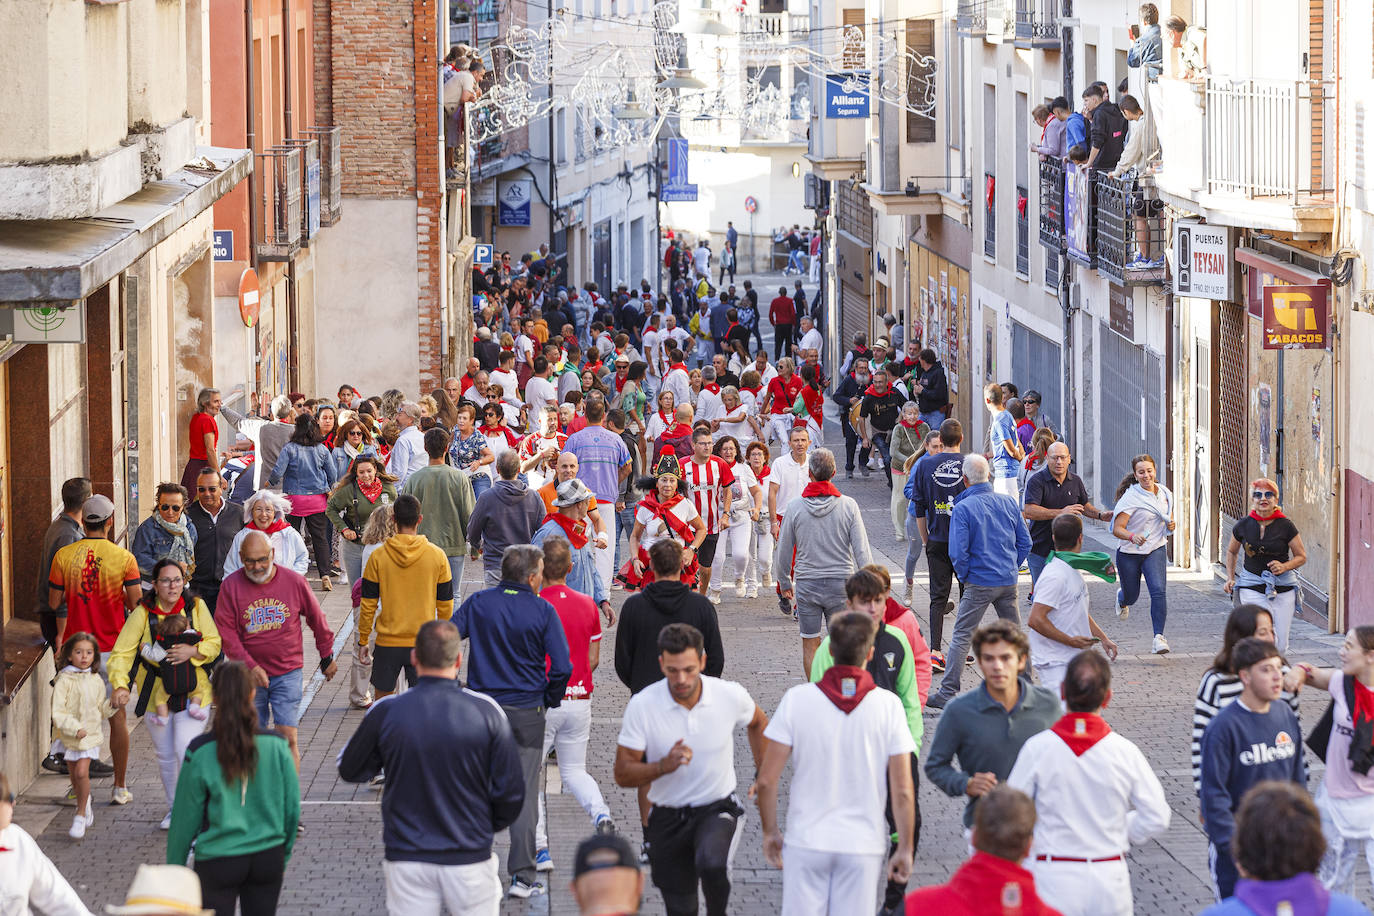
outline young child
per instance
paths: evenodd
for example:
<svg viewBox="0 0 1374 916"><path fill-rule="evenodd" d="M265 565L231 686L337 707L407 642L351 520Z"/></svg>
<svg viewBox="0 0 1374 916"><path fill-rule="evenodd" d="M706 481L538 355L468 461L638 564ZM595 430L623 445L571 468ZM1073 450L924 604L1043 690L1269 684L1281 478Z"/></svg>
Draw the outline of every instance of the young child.
<svg viewBox="0 0 1374 916"><path fill-rule="evenodd" d="M107 693L107 685L100 673L100 652L95 636L79 631L67 639L60 649L57 660L58 671L53 698L52 721L66 750L65 755L72 787L76 795L78 809L68 835L80 840L93 822L89 775L90 760L98 759L102 742L101 721L115 714Z"/></svg>
<svg viewBox="0 0 1374 916"><path fill-rule="evenodd" d="M207 718L207 708L210 704L210 687L208 679L200 683L194 665L189 659L176 665L166 661L167 651L174 645L199 645L203 635L191 627L189 619L181 613L158 617L150 616L153 642L143 644L140 651L146 661L156 668L157 676L146 679L138 706L144 709L150 700L155 708L150 721L163 726L169 721L172 705L181 706L182 702L193 719L202 720Z"/></svg>

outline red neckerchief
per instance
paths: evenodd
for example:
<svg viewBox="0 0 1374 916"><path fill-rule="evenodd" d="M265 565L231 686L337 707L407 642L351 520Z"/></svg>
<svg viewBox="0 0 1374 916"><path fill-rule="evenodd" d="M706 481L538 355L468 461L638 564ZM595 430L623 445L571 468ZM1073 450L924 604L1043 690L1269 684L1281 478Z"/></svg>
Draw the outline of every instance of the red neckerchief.
<svg viewBox="0 0 1374 916"><path fill-rule="evenodd" d="M283 519L276 519L266 528L261 528L254 522L249 522L245 527L264 532L270 536L272 534L291 526Z"/></svg>
<svg viewBox="0 0 1374 916"><path fill-rule="evenodd" d="M829 481L814 481L807 484L802 491L802 497L821 496L833 496L838 497L842 495L838 489Z"/></svg>
<svg viewBox="0 0 1374 916"><path fill-rule="evenodd" d="M594 375L599 377L604 368L604 363L598 360L597 362L587 364L583 367L584 371L591 371Z"/></svg>
<svg viewBox="0 0 1374 916"><path fill-rule="evenodd" d="M485 436L492 436L498 433L504 434L507 430L505 426L500 424L494 425L489 425L483 424L478 426L478 430Z"/></svg>
<svg viewBox="0 0 1374 916"><path fill-rule="evenodd" d="M1286 517L1280 508L1275 508L1274 512L1268 516L1260 516L1258 512L1253 510L1249 513L1249 517L1261 523L1267 523L1277 519Z"/></svg>
<svg viewBox="0 0 1374 916"><path fill-rule="evenodd" d="M161 609L160 605L154 597L147 607L149 613L160 617L164 617L181 615L185 613L185 602L184 597L179 596L177 600L171 609L165 611Z"/></svg>
<svg viewBox="0 0 1374 916"><path fill-rule="evenodd" d="M895 599L889 596L886 602L884 616L884 623L889 624L893 624L899 618L908 611L908 608Z"/></svg>
<svg viewBox="0 0 1374 916"><path fill-rule="evenodd" d="M713 382L711 383L703 384L703 390L709 391L714 394L718 394L720 391L720 386Z"/></svg>
<svg viewBox="0 0 1374 916"><path fill-rule="evenodd" d="M1374 689L1367 687L1356 678L1352 678L1355 684L1355 709L1351 711L1353 723L1358 723L1362 721L1374 721Z"/></svg>
<svg viewBox="0 0 1374 916"><path fill-rule="evenodd" d="M1027 418L1022 418L1016 422L1016 428L1018 429L1024 426L1030 426L1034 429L1034 422Z"/></svg>
<svg viewBox="0 0 1374 916"><path fill-rule="evenodd" d="M890 385L886 392L881 392L877 391L876 386L871 384L865 391L864 394L879 397L883 397L893 390Z"/></svg>
<svg viewBox="0 0 1374 916"><path fill-rule="evenodd" d="M674 425L673 417L665 411L660 410L656 412L658 417L661 421L666 429Z"/></svg>
<svg viewBox="0 0 1374 916"><path fill-rule="evenodd" d="M1076 756L1082 755L1111 732L1111 728L1098 714L1071 712L1061 717L1050 729L1059 736Z"/></svg>
<svg viewBox="0 0 1374 916"><path fill-rule="evenodd" d="M622 377L617 373L614 379L615 390L618 395L621 391L626 381L628 381L628 376Z"/></svg>
<svg viewBox="0 0 1374 916"><path fill-rule="evenodd" d="M747 391L757 397L758 393L763 389L762 385L752 387L742 386L740 390Z"/></svg>
<svg viewBox="0 0 1374 916"><path fill-rule="evenodd" d="M691 427L685 423L677 423L669 427L660 436L666 440L691 435Z"/></svg>
<svg viewBox="0 0 1374 916"><path fill-rule="evenodd" d="M574 521L560 512L553 512L546 515L543 523L547 524L550 520L556 522L565 533L569 542L574 549L580 549L586 545L589 539L586 530L586 520Z"/></svg>
<svg viewBox="0 0 1374 916"><path fill-rule="evenodd" d="M669 372L681 369L684 372L688 372L687 366L683 363L678 363L669 365Z"/></svg>
<svg viewBox="0 0 1374 916"><path fill-rule="evenodd" d="M379 478L374 478L371 485L366 485L355 479L355 483L359 491L369 503L376 503L381 495L383 488L383 481Z"/></svg>
<svg viewBox="0 0 1374 916"><path fill-rule="evenodd" d="M641 498L640 506L646 508L662 520L667 528L685 544L691 544L694 534L692 528L688 523L683 521L671 511L675 506L685 498L680 492L676 494L664 503L658 503L655 491Z"/></svg>
<svg viewBox="0 0 1374 916"><path fill-rule="evenodd" d="M770 475L771 469L769 465L765 464L760 471L756 472L755 475L756 479L761 483Z"/></svg>
<svg viewBox="0 0 1374 916"><path fill-rule="evenodd" d="M845 714L851 713L876 686L871 675L865 668L843 665L832 665L816 683L824 696Z"/></svg>
<svg viewBox="0 0 1374 916"><path fill-rule="evenodd" d="M914 430L919 428L921 421L919 420L914 423L909 423L904 420L900 420L900 425L906 428Z"/></svg>

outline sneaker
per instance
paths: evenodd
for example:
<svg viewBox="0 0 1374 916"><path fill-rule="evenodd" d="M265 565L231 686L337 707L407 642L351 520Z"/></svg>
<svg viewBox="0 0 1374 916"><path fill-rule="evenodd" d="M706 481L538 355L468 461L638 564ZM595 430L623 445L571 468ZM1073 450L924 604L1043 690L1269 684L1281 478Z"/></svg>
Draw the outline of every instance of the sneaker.
<svg viewBox="0 0 1374 916"><path fill-rule="evenodd" d="M117 805L127 805L133 798L132 794L125 786L115 786L112 793L112 804Z"/></svg>
<svg viewBox="0 0 1374 916"><path fill-rule="evenodd" d="M1124 621L1129 617L1130 607L1124 603L1124 595L1119 588L1116 594L1117 612L1118 618Z"/></svg>
<svg viewBox="0 0 1374 916"><path fill-rule="evenodd" d="M937 694L929 697L925 708L928 710L940 710L944 708L948 702L948 698L941 694Z"/></svg>
<svg viewBox="0 0 1374 916"><path fill-rule="evenodd" d="M853 468L847 468L846 471L846 479L853 480L854 478L854 472Z"/></svg>
<svg viewBox="0 0 1374 916"><path fill-rule="evenodd" d="M770 572L766 573L762 582L762 588L770 590L776 588L776 582L772 575L770 570Z"/></svg>
<svg viewBox="0 0 1374 916"><path fill-rule="evenodd" d="M955 601L951 600L947 603L946 611L946 615L954 613L957 609L957 605Z"/></svg>
<svg viewBox="0 0 1374 916"><path fill-rule="evenodd" d="M78 814L74 818L71 826L69 830L69 836L74 839L82 839L85 835L88 824L86 818L82 815Z"/></svg>
<svg viewBox="0 0 1374 916"><path fill-rule="evenodd" d="M159 829L165 831L169 831L172 816L170 810L160 822Z"/></svg>
<svg viewBox="0 0 1374 916"><path fill-rule="evenodd" d="M42 761L40 765L43 770L56 774L67 776L69 771L65 760L61 757L55 754L49 754ZM90 774L95 775L95 765L98 761L92 761Z"/></svg>
<svg viewBox="0 0 1374 916"><path fill-rule="evenodd" d="M744 596L749 599L756 599L759 595L759 589L757 584L748 587Z"/></svg>
<svg viewBox="0 0 1374 916"><path fill-rule="evenodd" d="M860 468L860 470L863 478L868 479L871 475L871 468L868 466L864 466Z"/></svg>
<svg viewBox="0 0 1374 916"><path fill-rule="evenodd" d="M903 602L908 608L913 607L914 597L914 582L908 582L905 593L903 597Z"/></svg>
<svg viewBox="0 0 1374 916"><path fill-rule="evenodd" d="M545 885L541 882L537 881L530 883L516 877L511 880L507 895L512 898L526 899L532 896L543 896L546 892Z"/></svg>
<svg viewBox="0 0 1374 916"><path fill-rule="evenodd" d="M1161 655L1170 653L1170 648L1165 638L1162 634L1155 634L1152 643L1152 653Z"/></svg>
<svg viewBox="0 0 1374 916"><path fill-rule="evenodd" d="M709 600L714 604L718 605L722 603L722 594L721 590L711 589L709 591Z"/></svg>
<svg viewBox="0 0 1374 916"><path fill-rule="evenodd" d="M896 533L895 538L898 542L902 542L906 541L905 533Z"/></svg>
<svg viewBox="0 0 1374 916"><path fill-rule="evenodd" d="M88 797L88 800L84 816L85 823L88 827L92 825L94 821L93 806L93 799Z"/></svg>
<svg viewBox="0 0 1374 916"><path fill-rule="evenodd" d="M780 612L785 616L793 616L793 611L790 602L781 596L779 596L778 600Z"/></svg>
<svg viewBox="0 0 1374 916"><path fill-rule="evenodd" d="M876 451L871 454L866 464L867 469L878 470L882 467L881 457Z"/></svg>
<svg viewBox="0 0 1374 916"><path fill-rule="evenodd" d="M374 788L379 788L384 787L386 778L384 773L380 773L369 780L369 787Z"/></svg>
<svg viewBox="0 0 1374 916"><path fill-rule="evenodd" d="M933 672L943 672L946 668L946 660L943 653L933 650L930 654L930 663Z"/></svg>
<svg viewBox="0 0 1374 916"><path fill-rule="evenodd" d="M623 582L617 578L612 580L611 587L612 590L624 590L625 587Z"/></svg>
<svg viewBox="0 0 1374 916"><path fill-rule="evenodd" d="M75 790L69 787L65 795L58 800L58 803L63 806L72 807L76 807L76 799Z"/></svg>
<svg viewBox="0 0 1374 916"><path fill-rule="evenodd" d="M641 866L650 866L650 843L646 840L642 841L640 853L640 862Z"/></svg>
<svg viewBox="0 0 1374 916"><path fill-rule="evenodd" d="M746 597L747 588L744 577L741 577L735 580L734 589L736 598L741 598Z"/></svg>
<svg viewBox="0 0 1374 916"><path fill-rule="evenodd" d="M554 866L548 848L537 849L535 860L535 867L537 872L548 872L553 870Z"/></svg>
<svg viewBox="0 0 1374 916"><path fill-rule="evenodd" d="M965 665L971 665L975 663L976 660L973 654L966 654Z"/></svg>
<svg viewBox="0 0 1374 916"><path fill-rule="evenodd" d="M330 577L326 575L321 578L321 586L324 591L332 591L333 587Z"/></svg>
<svg viewBox="0 0 1374 916"><path fill-rule="evenodd" d="M1147 262L1148 266L1152 268L1161 268L1165 266L1165 256L1161 253L1159 256Z"/></svg>
<svg viewBox="0 0 1374 916"><path fill-rule="evenodd" d="M613 820L609 814L603 814L598 817L595 822L595 829L598 835L606 835L616 833L616 826Z"/></svg>

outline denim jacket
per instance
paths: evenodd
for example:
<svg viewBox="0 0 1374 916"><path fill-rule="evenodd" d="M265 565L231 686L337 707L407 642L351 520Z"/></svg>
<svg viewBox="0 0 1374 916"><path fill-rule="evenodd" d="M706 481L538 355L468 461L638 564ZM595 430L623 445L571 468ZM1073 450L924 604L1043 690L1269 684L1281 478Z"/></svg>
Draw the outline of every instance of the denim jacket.
<svg viewBox="0 0 1374 916"><path fill-rule="evenodd" d="M328 448L323 445L305 446L289 441L280 452L268 482L268 486L274 486L280 482L283 492L288 495L324 494L328 492L337 478L335 463Z"/></svg>
<svg viewBox="0 0 1374 916"><path fill-rule="evenodd" d="M150 576L152 568L158 560L169 555L175 537L159 524L155 514L146 519L137 527L131 548L141 573L145 577ZM196 543L198 533L194 525L187 519L187 527L192 545Z"/></svg>

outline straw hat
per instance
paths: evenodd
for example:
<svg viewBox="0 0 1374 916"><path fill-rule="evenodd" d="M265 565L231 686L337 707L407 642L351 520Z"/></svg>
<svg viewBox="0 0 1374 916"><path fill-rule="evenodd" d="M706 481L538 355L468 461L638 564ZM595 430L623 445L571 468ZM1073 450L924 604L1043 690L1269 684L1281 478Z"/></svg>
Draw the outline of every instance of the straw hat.
<svg viewBox="0 0 1374 916"><path fill-rule="evenodd" d="M184 914L188 916L214 916L214 911L201 906L201 888L198 875L191 869L181 865L154 865L140 864L122 906L106 904L106 912L115 916L168 916Z"/></svg>

